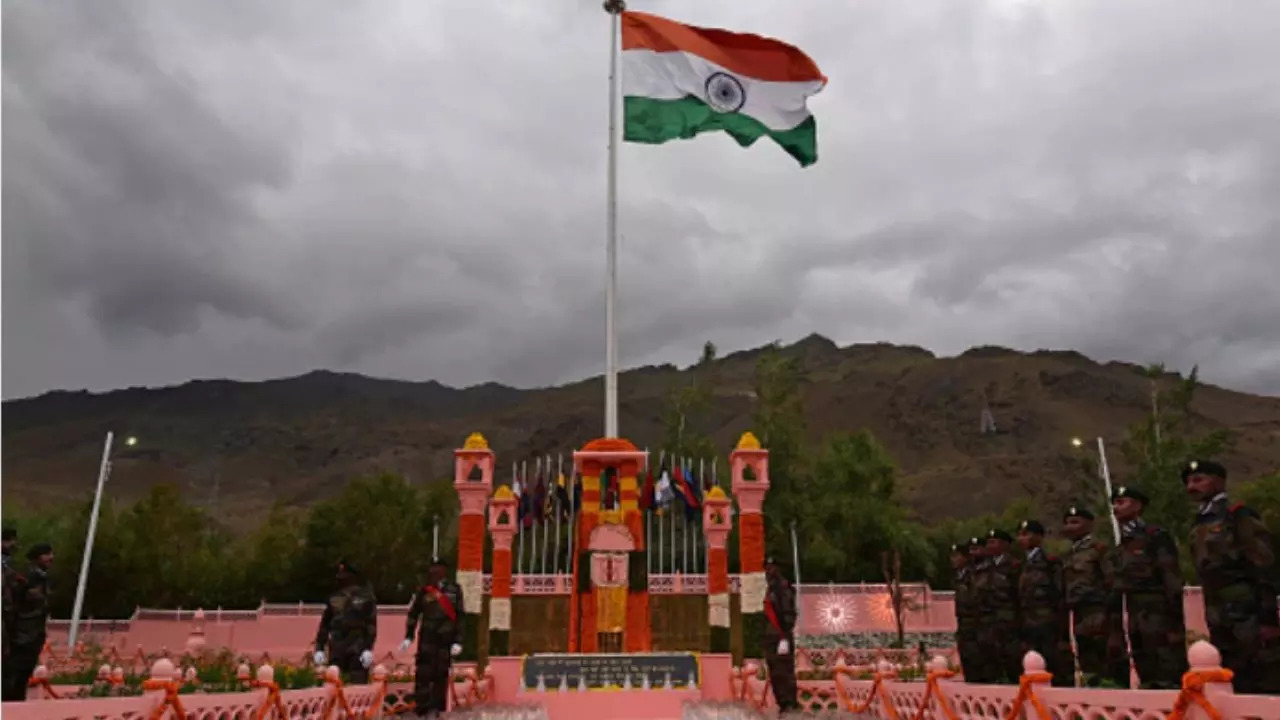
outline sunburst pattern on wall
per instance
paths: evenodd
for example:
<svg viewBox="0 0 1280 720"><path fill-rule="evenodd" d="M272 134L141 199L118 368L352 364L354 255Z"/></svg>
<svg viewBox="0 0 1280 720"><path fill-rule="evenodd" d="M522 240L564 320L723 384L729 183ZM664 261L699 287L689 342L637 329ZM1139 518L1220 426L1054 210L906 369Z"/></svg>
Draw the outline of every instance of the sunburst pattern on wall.
<svg viewBox="0 0 1280 720"><path fill-rule="evenodd" d="M822 627L827 633L841 633L850 631L853 627L856 616L856 602L851 596L831 593L820 598L817 603L818 617Z"/></svg>

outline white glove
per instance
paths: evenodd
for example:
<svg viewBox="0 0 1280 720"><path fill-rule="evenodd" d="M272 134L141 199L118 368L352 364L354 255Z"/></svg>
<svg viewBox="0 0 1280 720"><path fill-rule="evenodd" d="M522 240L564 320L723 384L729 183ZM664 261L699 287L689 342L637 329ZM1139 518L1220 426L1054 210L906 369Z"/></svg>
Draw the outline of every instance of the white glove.
<svg viewBox="0 0 1280 720"><path fill-rule="evenodd" d="M326 655L324 651L317 650L313 656L314 664L318 666L324 665L326 661Z"/></svg>
<svg viewBox="0 0 1280 720"><path fill-rule="evenodd" d="M407 650L411 647L412 643L412 639L405 639L399 646L399 651L402 652Z"/></svg>
<svg viewBox="0 0 1280 720"><path fill-rule="evenodd" d="M456 643L451 646L450 651L452 657L456 657L461 653L462 649L461 645Z"/></svg>
<svg viewBox="0 0 1280 720"><path fill-rule="evenodd" d="M787 655L790 649L789 644L787 640L784 639L779 642L778 646L777 651L779 655Z"/></svg>
<svg viewBox="0 0 1280 720"><path fill-rule="evenodd" d="M366 650L361 653L359 660L362 666L367 669L372 665L374 657L371 650Z"/></svg>

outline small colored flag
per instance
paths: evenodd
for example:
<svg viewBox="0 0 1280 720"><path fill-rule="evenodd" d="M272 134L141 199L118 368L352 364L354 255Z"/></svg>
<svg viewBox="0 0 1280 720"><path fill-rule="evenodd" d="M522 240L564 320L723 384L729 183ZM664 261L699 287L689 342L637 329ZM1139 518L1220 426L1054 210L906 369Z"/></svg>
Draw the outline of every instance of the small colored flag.
<svg viewBox="0 0 1280 720"><path fill-rule="evenodd" d="M567 480L563 473L559 473L557 480L555 492L555 499L562 516L567 517L571 511L571 501L568 488L566 484Z"/></svg>
<svg viewBox="0 0 1280 720"><path fill-rule="evenodd" d="M517 506L518 512L518 520L521 526L525 528L531 527L534 519L533 491L528 485L527 477L522 480L517 482L517 493L519 501Z"/></svg>
<svg viewBox="0 0 1280 720"><path fill-rule="evenodd" d="M684 506L687 518L691 519L696 516L700 507L700 499L693 486L694 481L691 477L689 471L677 465L673 473L676 495Z"/></svg>
<svg viewBox="0 0 1280 720"><path fill-rule="evenodd" d="M655 494L656 488L652 468L649 468L640 495L639 502L640 508L645 511L650 511L654 509L656 499Z"/></svg>
<svg viewBox="0 0 1280 720"><path fill-rule="evenodd" d="M547 516L546 512L548 494L544 476L540 471L537 478L532 501L532 508L535 522L541 522L545 520Z"/></svg>
<svg viewBox="0 0 1280 720"><path fill-rule="evenodd" d="M817 161L816 121L805 105L808 98L822 90L828 81L814 61L798 48L774 39L716 29L690 26L646 13L624 12L621 17L622 39L622 93L624 97L624 140L655 145L679 138L688 139L704 132L723 130L745 148L763 136L771 138L804 167Z"/></svg>
<svg viewBox="0 0 1280 720"><path fill-rule="evenodd" d="M669 469L663 468L655 488L655 504L657 505L659 514L662 514L671 504L674 498L674 494L670 477Z"/></svg>

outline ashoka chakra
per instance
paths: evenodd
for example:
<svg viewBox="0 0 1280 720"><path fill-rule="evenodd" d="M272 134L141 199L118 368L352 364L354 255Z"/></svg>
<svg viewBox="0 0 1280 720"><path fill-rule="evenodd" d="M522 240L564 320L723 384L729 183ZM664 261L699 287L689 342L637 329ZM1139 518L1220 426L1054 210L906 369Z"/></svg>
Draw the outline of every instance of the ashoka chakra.
<svg viewBox="0 0 1280 720"><path fill-rule="evenodd" d="M734 77L722 72L716 72L708 77L705 84L706 96L708 104L714 111L721 113L735 112L741 109L745 102L745 91L743 85Z"/></svg>

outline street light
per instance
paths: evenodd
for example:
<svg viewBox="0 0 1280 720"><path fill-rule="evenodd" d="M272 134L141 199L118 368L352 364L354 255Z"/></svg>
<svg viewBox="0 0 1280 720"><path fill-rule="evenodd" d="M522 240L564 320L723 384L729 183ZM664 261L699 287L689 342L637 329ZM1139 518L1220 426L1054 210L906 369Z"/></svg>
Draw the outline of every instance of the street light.
<svg viewBox="0 0 1280 720"><path fill-rule="evenodd" d="M1104 482L1110 517L1115 540L1115 545L1119 547L1122 538L1118 521L1115 514L1114 504L1111 500L1112 494L1112 488L1106 454L1104 439L1100 436L1096 438L1099 457L1099 470ZM1127 600L1127 595L1122 595L1122 626L1124 630L1125 648L1130 659L1130 667L1131 675L1135 668L1129 631L1130 627ZM1070 441L1075 448L1082 448L1084 443L1080 438L1076 437ZM1074 621L1072 625L1074 633Z"/></svg>
<svg viewBox="0 0 1280 720"><path fill-rule="evenodd" d="M91 514L73 608L68 638L68 648L74 652L78 635L79 624L85 592L102 496L105 483L110 473L111 463L110 459L114 434L108 430L105 439ZM138 442L136 437L130 436L125 439L124 444L128 447L134 447Z"/></svg>
<svg viewBox="0 0 1280 720"><path fill-rule="evenodd" d="M1103 480L1113 532L1116 546L1120 544L1121 535L1118 521L1115 515L1114 508L1111 501L1112 493L1112 486L1109 471L1104 440L1100 436L1096 438L1099 459L1099 472ZM1078 437L1072 437L1071 442L1072 446L1080 450L1084 445L1084 441Z"/></svg>

